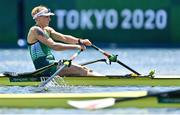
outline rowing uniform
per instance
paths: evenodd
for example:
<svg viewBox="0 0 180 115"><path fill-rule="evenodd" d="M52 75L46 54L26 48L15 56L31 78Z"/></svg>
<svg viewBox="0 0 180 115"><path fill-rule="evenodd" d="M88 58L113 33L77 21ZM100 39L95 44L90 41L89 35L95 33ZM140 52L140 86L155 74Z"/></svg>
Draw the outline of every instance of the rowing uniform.
<svg viewBox="0 0 180 115"><path fill-rule="evenodd" d="M42 43L38 41L32 44L29 44L28 42L28 49L30 52L31 57L34 65L36 69L38 69L53 63L55 63L55 59L54 56L53 56L50 48ZM43 73L43 75L47 76L51 76L56 70L56 68L58 67L54 66L52 67L48 70ZM46 30L45 33L48 37L49 35L47 31Z"/></svg>

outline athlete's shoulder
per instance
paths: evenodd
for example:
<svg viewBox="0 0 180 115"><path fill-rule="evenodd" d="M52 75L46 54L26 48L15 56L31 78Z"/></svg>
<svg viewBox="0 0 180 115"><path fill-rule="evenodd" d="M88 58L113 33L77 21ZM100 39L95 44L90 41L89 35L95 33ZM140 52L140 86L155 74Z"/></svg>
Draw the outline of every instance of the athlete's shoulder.
<svg viewBox="0 0 180 115"><path fill-rule="evenodd" d="M34 34L35 35L39 34L37 35L43 35L44 33L42 29L40 27L36 26L32 26L30 29L30 33Z"/></svg>
<svg viewBox="0 0 180 115"><path fill-rule="evenodd" d="M42 30L40 27L36 26L32 26L30 29L30 31Z"/></svg>

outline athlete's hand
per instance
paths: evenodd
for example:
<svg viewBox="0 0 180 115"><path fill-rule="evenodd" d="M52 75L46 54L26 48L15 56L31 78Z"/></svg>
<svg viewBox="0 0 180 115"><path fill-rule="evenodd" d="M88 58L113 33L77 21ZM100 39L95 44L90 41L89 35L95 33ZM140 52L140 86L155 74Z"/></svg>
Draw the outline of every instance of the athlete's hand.
<svg viewBox="0 0 180 115"><path fill-rule="evenodd" d="M93 44L87 39L81 39L80 41L83 45L87 46L91 46Z"/></svg>

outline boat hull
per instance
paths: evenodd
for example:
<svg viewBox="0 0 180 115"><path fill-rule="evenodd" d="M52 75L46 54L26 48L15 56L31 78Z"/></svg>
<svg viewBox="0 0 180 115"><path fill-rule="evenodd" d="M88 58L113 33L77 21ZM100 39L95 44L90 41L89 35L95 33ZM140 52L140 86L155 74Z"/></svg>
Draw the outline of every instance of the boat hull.
<svg viewBox="0 0 180 115"><path fill-rule="evenodd" d="M78 77L63 77L64 80L67 85L82 86L180 86L180 76L158 76L153 78L147 77L135 77L117 76L105 76L107 77L101 76L80 76ZM9 77L1 75L0 76L0 85L17 86L37 86L39 85L41 81L41 77Z"/></svg>

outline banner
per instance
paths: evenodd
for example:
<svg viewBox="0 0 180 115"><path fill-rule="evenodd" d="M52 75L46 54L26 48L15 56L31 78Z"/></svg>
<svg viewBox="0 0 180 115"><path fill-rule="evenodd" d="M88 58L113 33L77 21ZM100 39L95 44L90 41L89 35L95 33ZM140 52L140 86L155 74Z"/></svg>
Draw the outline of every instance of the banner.
<svg viewBox="0 0 180 115"><path fill-rule="evenodd" d="M69 34L77 37L90 39L92 41L98 43L110 43L125 44L129 45L138 44L150 45L154 44L161 45L180 45L180 25L180 20L180 2L177 0L120 0L92 0L88 1L84 0L20 0L23 1L23 14L24 24L19 24L25 26L19 26L17 18L17 8L14 6L11 7L11 14L8 9L5 14L10 17L5 23L5 20L0 22L2 26L2 24L10 25L8 23L12 23L13 28L8 30L9 35L4 36L5 32L1 32L1 36L3 36L8 39L1 38L0 40L6 42L11 42L15 43L15 39L21 39L15 37L15 34L20 33L24 36L25 40L31 26L35 25L35 21L31 18L31 12L34 7L40 5L44 5L51 9L56 15L51 17L50 26L54 28L55 30L64 34ZM13 21L9 19L16 19ZM11 37L14 40L10 40Z"/></svg>
<svg viewBox="0 0 180 115"><path fill-rule="evenodd" d="M26 22L28 28L33 25L32 19L30 15L32 8L40 3L48 7L53 10L56 15L52 19L51 25L56 29L54 30L61 32L65 34L70 34L78 37L87 38L93 41L98 42L108 43L133 44L135 43L140 44L148 43L146 44L156 44L167 43L171 42L171 33L170 28L171 30L170 19L171 21L170 13L171 9L170 0L165 0L161 1L157 0L114 0L107 0L103 1L92 0L88 1L82 0L39 0L38 4L32 1L38 1L36 0L26 0L26 8L25 6L26 12Z"/></svg>

